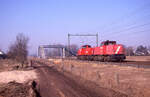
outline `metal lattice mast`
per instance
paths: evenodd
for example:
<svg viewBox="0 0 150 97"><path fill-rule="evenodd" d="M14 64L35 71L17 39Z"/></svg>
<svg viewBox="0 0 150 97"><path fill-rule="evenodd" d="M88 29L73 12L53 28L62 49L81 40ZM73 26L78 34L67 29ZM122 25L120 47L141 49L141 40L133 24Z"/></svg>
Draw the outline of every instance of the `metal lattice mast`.
<svg viewBox="0 0 150 97"><path fill-rule="evenodd" d="M96 44L98 47L98 33L96 34L68 34L68 48L70 51L70 37L73 36L88 36L86 37L91 36L95 36L96 38Z"/></svg>

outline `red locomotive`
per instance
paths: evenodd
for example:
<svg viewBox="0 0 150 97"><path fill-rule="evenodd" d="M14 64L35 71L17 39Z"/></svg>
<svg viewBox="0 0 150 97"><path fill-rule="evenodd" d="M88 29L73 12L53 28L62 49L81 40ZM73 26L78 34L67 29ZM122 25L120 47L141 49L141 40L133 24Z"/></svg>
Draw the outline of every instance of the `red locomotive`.
<svg viewBox="0 0 150 97"><path fill-rule="evenodd" d="M83 60L89 60L104 61L122 61L126 58L125 54L125 50L123 45L119 44L116 44L116 41L110 41L108 40L103 42L102 41L101 46L97 47L93 47L93 48L89 45L83 45L81 49L78 50L77 58Z"/></svg>

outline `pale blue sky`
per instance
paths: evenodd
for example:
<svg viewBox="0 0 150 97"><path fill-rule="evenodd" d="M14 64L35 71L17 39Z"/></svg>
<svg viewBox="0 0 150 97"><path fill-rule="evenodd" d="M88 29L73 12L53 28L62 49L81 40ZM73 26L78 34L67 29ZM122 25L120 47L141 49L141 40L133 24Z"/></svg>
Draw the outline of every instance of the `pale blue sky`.
<svg viewBox="0 0 150 97"><path fill-rule="evenodd" d="M144 26L139 26L147 23L150 23L150 0L0 0L0 47L6 52L9 45L14 42L16 34L21 32L28 36L30 39L29 45L30 53L36 53L38 45L45 44L52 44L56 43L63 44L67 44L67 33L77 34L81 33L82 34L87 34L85 33L92 34L99 33L99 42L109 39L110 40L117 40L117 42L124 44L128 46L136 46L142 44L146 45L150 45L150 38L149 40L150 32L150 25L148 24ZM85 40L83 36L82 38L74 38L70 41L75 44L79 44L82 40L86 41L87 40L90 44L95 42L89 42L91 38ZM138 26L133 29L123 31L134 26Z"/></svg>

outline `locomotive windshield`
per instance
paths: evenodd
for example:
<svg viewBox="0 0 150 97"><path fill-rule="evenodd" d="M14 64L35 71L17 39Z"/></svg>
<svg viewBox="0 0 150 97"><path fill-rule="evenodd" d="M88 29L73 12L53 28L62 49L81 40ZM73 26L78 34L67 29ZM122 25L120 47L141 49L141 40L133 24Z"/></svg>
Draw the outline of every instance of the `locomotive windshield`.
<svg viewBox="0 0 150 97"><path fill-rule="evenodd" d="M108 40L103 42L102 41L101 46L106 45L115 45L116 43L116 41L110 41Z"/></svg>
<svg viewBox="0 0 150 97"><path fill-rule="evenodd" d="M82 48L91 48L91 46L89 45L83 45Z"/></svg>

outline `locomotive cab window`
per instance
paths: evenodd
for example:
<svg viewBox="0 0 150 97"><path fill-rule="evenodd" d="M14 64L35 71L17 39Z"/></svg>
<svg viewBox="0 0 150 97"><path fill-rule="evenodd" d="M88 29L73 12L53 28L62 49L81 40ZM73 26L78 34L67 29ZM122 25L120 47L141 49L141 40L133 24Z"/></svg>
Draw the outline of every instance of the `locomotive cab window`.
<svg viewBox="0 0 150 97"><path fill-rule="evenodd" d="M108 40L103 42L102 41L101 46L106 45L115 45L116 43L116 41L110 41Z"/></svg>
<svg viewBox="0 0 150 97"><path fill-rule="evenodd" d="M109 41L107 45L115 45L117 43L114 41Z"/></svg>
<svg viewBox="0 0 150 97"><path fill-rule="evenodd" d="M82 48L91 48L91 46L89 45L83 45Z"/></svg>
<svg viewBox="0 0 150 97"><path fill-rule="evenodd" d="M104 42L102 42L100 46L103 46L104 44Z"/></svg>

